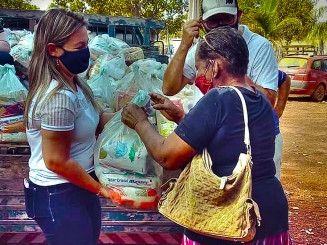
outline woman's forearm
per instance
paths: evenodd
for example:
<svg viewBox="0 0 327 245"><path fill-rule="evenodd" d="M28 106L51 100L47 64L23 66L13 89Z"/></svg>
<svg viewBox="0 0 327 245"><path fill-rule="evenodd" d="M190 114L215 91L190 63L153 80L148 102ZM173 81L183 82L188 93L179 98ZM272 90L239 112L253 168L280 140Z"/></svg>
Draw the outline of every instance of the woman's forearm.
<svg viewBox="0 0 327 245"><path fill-rule="evenodd" d="M96 181L84 170L78 162L71 158L64 162L57 162L53 159L49 160L46 164L48 169L59 175L67 180L72 183L90 191L94 193L98 193L101 188L102 187L100 183Z"/></svg>
<svg viewBox="0 0 327 245"><path fill-rule="evenodd" d="M148 152L152 157L152 158L165 168L166 156L166 151L164 146L165 140L165 138L160 135L148 121L143 121L138 123L137 123L135 127L135 131L137 132L144 144Z"/></svg>

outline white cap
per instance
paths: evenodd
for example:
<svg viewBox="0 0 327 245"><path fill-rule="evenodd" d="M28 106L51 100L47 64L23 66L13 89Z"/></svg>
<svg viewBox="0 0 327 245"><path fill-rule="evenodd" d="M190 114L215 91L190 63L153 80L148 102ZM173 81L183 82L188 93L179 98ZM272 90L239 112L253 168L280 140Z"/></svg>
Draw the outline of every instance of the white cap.
<svg viewBox="0 0 327 245"><path fill-rule="evenodd" d="M203 19L205 20L210 17L217 14L221 13L225 13L235 15L237 15L237 7L236 0L203 0L202 6L203 8Z"/></svg>

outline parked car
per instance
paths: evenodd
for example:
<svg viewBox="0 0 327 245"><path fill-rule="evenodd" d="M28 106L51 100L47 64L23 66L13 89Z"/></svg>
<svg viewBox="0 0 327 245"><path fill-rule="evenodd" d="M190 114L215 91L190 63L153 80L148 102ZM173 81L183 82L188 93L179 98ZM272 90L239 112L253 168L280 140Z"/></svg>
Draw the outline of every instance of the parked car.
<svg viewBox="0 0 327 245"><path fill-rule="evenodd" d="M323 100L326 94L327 82L327 56L312 56L308 57L304 56L289 56L283 58L279 63L279 69L287 73L291 78L291 93L296 94L310 95L312 100L319 102Z"/></svg>

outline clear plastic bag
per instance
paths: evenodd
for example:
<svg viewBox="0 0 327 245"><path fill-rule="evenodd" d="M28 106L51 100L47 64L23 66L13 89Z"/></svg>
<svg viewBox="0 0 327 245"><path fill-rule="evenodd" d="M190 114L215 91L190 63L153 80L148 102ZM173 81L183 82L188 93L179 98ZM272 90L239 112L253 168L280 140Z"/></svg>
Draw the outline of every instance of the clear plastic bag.
<svg viewBox="0 0 327 245"><path fill-rule="evenodd" d="M182 102L183 108L185 113L188 113L196 104L203 96L202 92L194 85L186 85L179 93L173 96L169 97L172 100L180 100L181 104Z"/></svg>
<svg viewBox="0 0 327 245"><path fill-rule="evenodd" d="M0 93L0 97L7 98L7 100L10 100L14 102L20 102L22 99L22 94L26 96L27 94L27 90L21 83L16 75L15 67L12 65L6 64L3 66L0 65L0 88L1 86Z"/></svg>
<svg viewBox="0 0 327 245"><path fill-rule="evenodd" d="M25 100L27 93L26 89L20 82L18 78L15 74L15 70L14 66L6 64L6 65L0 67L0 88L1 86L0 95L0 141L26 141L25 129L23 121L23 116L25 104Z"/></svg>
<svg viewBox="0 0 327 245"><path fill-rule="evenodd" d="M159 199L162 174L162 167L152 159L149 155L144 144L136 132L125 125L121 121L121 110L114 117L106 126L104 130L100 135L95 145L94 160L96 173L101 183L111 188L112 194L112 201L118 206L122 206L126 208L139 209L151 209L155 208ZM131 102L141 107L145 107L149 103L150 98L147 92L141 90L135 96Z"/></svg>
<svg viewBox="0 0 327 245"><path fill-rule="evenodd" d="M142 49L143 48L137 47L130 47L132 48L124 49L120 52L123 54L124 54L126 60L126 64L130 65L136 61L145 59L144 58L144 53Z"/></svg>
<svg viewBox="0 0 327 245"><path fill-rule="evenodd" d="M95 163L101 163L111 167L143 174L147 174L147 160L148 154L144 144L136 132L125 125L121 121L121 111L119 111L106 126L104 130L98 138L95 148ZM141 107L145 106L149 103L150 97L145 91L139 91L131 102Z"/></svg>
<svg viewBox="0 0 327 245"><path fill-rule="evenodd" d="M31 32L26 30L18 31L13 31L7 28L4 28L4 30L7 35L8 43L9 43L11 48L18 44L21 38L29 34L31 34Z"/></svg>
<svg viewBox="0 0 327 245"><path fill-rule="evenodd" d="M109 71L107 67L103 67L98 75L93 76L91 80L88 83L94 94L96 100L103 109L110 112L115 112L116 106L116 97L115 93L116 89L114 85L113 85L114 80L109 76Z"/></svg>
<svg viewBox="0 0 327 245"><path fill-rule="evenodd" d="M104 34L94 37L94 38L90 44L90 52L96 56L100 56L106 54L118 55L121 50L121 49L125 49L131 47L126 43L122 41L122 40L111 37L110 38L108 34Z"/></svg>
<svg viewBox="0 0 327 245"><path fill-rule="evenodd" d="M15 61L16 65L22 72L27 72L28 67L31 59L31 56L33 48L34 35L31 33L29 34L24 36L20 39L19 43L12 48L10 53L13 57Z"/></svg>
<svg viewBox="0 0 327 245"><path fill-rule="evenodd" d="M162 82L153 72L152 67L148 65L141 60L134 63L130 66L131 71L125 75L125 77L117 82L117 112L127 103L131 100L138 91L143 90L147 92L152 92L162 94Z"/></svg>

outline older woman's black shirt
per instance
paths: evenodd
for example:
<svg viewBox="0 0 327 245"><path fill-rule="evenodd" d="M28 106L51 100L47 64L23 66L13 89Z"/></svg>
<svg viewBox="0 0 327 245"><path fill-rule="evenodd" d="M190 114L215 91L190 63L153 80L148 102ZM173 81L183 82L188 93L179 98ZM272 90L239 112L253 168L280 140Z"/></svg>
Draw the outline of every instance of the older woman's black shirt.
<svg viewBox="0 0 327 245"><path fill-rule="evenodd" d="M246 153L246 148L244 142L244 123L242 106L240 98L235 91L230 88L222 88L218 89L213 89L199 101L195 107L187 114L175 131L178 136L200 153L206 146L213 162L213 172L219 176L227 176L231 174L238 160L239 154L242 152ZM261 92L252 92L244 88L238 87L244 96L247 105L253 165L252 171L253 185L253 199L258 203L262 219L261 227L257 227L257 231L255 239L261 239L270 236L275 235L288 230L288 203L281 185L277 178L274 177L276 171L273 159L275 148L275 130L272 109L269 102ZM219 240L200 235L186 229L186 235L192 240L206 244L236 244L233 242L223 242Z"/></svg>

